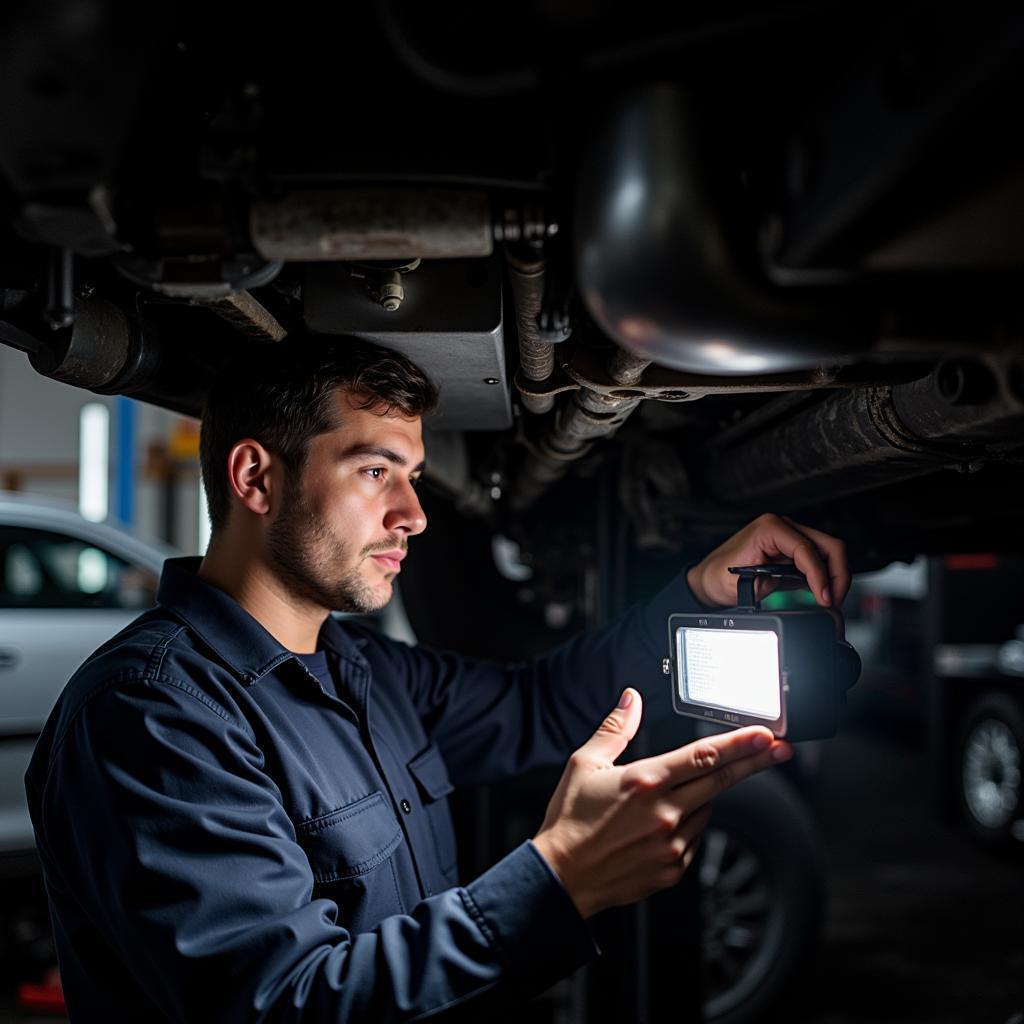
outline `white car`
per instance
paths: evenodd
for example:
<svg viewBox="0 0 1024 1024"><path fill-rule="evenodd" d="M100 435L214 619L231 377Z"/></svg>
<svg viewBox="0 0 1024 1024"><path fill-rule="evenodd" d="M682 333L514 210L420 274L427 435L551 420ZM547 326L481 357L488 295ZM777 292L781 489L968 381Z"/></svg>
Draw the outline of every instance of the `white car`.
<svg viewBox="0 0 1024 1024"><path fill-rule="evenodd" d="M164 545L141 539L125 530L82 518L72 505L0 492L0 875L7 878L35 871L34 839L26 803L23 779L34 744L50 711L68 679L89 654L154 602L163 559L180 553Z"/></svg>

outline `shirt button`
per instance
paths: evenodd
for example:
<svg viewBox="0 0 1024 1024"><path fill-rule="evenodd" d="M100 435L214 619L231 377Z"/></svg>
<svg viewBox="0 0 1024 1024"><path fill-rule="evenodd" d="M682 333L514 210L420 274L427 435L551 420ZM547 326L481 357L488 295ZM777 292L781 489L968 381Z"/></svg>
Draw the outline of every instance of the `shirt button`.
<svg viewBox="0 0 1024 1024"><path fill-rule="evenodd" d="M400 804L402 811L406 814L410 814L412 810L412 805L407 799L403 799Z"/></svg>

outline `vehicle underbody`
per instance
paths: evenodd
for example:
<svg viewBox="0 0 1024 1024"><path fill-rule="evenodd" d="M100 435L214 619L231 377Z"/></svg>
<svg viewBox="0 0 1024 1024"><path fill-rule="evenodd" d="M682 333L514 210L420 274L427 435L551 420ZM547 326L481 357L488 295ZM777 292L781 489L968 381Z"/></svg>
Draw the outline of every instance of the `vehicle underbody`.
<svg viewBox="0 0 1024 1024"><path fill-rule="evenodd" d="M0 229L0 341L26 352L39 373L103 394L123 394L196 416L215 371L299 332L364 337L408 353L442 386L441 407L429 425L428 480L491 530L515 538L527 554L550 538L551 523L587 515L572 483L609 473L641 549L714 539L768 509L846 536L859 570L931 550L1019 549L1024 447L1024 344L1019 296L1024 255L1024 155L1019 120L1024 21L1011 5L729 4L668 14L652 3L493 4L485 21L470 3L364 5L331 24L314 4L245 20L214 7L53 0L9 6L0 51L0 171L8 215Z"/></svg>

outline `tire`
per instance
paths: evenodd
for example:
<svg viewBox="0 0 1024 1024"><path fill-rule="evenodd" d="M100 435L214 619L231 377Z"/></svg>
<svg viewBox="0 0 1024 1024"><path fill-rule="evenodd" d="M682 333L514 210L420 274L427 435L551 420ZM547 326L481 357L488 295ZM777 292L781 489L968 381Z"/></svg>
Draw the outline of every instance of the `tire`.
<svg viewBox="0 0 1024 1024"><path fill-rule="evenodd" d="M780 1000L800 973L820 936L826 886L824 849L817 827L795 788L777 773L755 776L715 799L711 822L705 832L698 871L702 908L703 1020L712 1024L745 1024L760 1019Z"/></svg>
<svg viewBox="0 0 1024 1024"><path fill-rule="evenodd" d="M1008 695L998 692L987 692L969 706L956 748L957 803L963 820L972 834L990 849L1007 850L1020 845L1024 835L1024 704Z"/></svg>

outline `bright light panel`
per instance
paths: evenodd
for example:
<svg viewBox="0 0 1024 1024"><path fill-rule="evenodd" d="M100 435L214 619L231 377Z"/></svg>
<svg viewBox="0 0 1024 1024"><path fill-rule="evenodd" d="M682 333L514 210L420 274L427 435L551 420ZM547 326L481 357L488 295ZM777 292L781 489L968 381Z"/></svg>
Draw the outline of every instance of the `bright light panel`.
<svg viewBox="0 0 1024 1024"><path fill-rule="evenodd" d="M82 407L80 415L79 486L79 511L84 518L97 522L106 519L108 514L109 471L109 411L106 405L98 403L88 403Z"/></svg>
<svg viewBox="0 0 1024 1024"><path fill-rule="evenodd" d="M778 719L781 713L779 675L778 636L772 631L753 630L680 628L676 631L679 661L683 668L683 678L680 682L680 696L684 701L772 720Z"/></svg>
<svg viewBox="0 0 1024 1024"><path fill-rule="evenodd" d="M209 515L207 498L204 486L200 477L198 489L198 554L205 555L209 544L211 533L211 526Z"/></svg>

